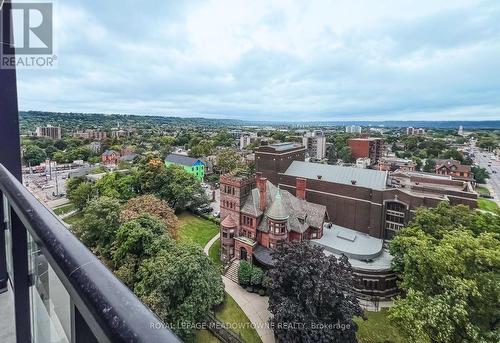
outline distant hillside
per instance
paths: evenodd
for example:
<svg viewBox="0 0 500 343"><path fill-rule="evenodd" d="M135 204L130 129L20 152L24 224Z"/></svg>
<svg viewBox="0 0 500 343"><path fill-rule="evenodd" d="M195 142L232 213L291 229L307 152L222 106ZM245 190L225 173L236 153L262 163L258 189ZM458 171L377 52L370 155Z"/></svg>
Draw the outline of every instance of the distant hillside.
<svg viewBox="0 0 500 343"><path fill-rule="evenodd" d="M67 129L86 128L94 126L108 129L119 125L123 127L146 127L154 125L193 127L235 127L248 125L257 126L279 126L306 127L310 126L319 127L355 125L377 127L414 127L448 129L458 129L459 126L463 126L464 130L481 129L500 129L500 120L490 121L323 121L305 122L291 121L287 122L279 121L256 121L229 119L196 118L164 116L131 115L115 114L83 113L59 113L36 111L21 111L20 117L21 130L33 130L38 125L50 124L56 126L60 126Z"/></svg>

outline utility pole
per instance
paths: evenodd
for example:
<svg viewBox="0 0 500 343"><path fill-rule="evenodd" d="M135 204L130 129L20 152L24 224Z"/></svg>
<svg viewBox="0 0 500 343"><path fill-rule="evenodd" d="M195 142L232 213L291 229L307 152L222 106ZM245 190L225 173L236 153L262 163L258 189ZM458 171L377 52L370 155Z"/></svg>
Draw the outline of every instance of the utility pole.
<svg viewBox="0 0 500 343"><path fill-rule="evenodd" d="M55 166L55 180L56 192L56 196L60 195L59 194L58 181L58 175L57 166Z"/></svg>

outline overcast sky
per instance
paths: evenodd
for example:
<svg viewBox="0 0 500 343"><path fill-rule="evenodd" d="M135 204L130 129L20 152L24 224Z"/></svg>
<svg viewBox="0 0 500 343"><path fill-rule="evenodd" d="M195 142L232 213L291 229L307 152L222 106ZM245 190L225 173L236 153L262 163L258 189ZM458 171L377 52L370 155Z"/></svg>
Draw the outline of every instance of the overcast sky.
<svg viewBox="0 0 500 343"><path fill-rule="evenodd" d="M48 70L18 70L20 110L32 110L196 116L258 120L335 120L350 119L455 120L500 119L500 1L458 0L273 1L266 0L178 1L97 0L81 1L56 0L55 9L55 33L59 68Z"/></svg>

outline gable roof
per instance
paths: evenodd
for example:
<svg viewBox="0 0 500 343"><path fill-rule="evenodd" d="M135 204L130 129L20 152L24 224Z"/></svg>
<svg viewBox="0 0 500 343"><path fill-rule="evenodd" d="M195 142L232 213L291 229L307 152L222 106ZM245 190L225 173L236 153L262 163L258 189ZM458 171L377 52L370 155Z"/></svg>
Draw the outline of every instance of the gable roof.
<svg viewBox="0 0 500 343"><path fill-rule="evenodd" d="M169 162L186 166L191 166L198 162L202 164L204 164L201 160L187 156L178 154L169 154L165 159L166 162Z"/></svg>
<svg viewBox="0 0 500 343"><path fill-rule="evenodd" d="M284 174L291 176L317 180L319 175L321 176L321 180L336 183L348 185L352 185L352 181L356 182L356 186L364 187L374 189L385 189L387 181L387 172L370 169L365 169L353 167L349 167L297 161L293 161Z"/></svg>
<svg viewBox="0 0 500 343"><path fill-rule="evenodd" d="M105 156L109 156L114 155L112 154L118 155L118 152L114 150L108 150L104 151L102 155Z"/></svg>
<svg viewBox="0 0 500 343"><path fill-rule="evenodd" d="M276 202L276 197L279 190L280 194L277 199L279 199L279 204L274 206L279 208L278 214L282 220L286 220L288 229L296 232L303 233L310 227L321 228L325 217L327 213L326 206L317 204L310 203L305 200L297 198L288 191L280 189L272 184L270 181L266 181L266 209L263 213L259 207L259 191L257 187L253 189L245 200L241 210L244 213L251 215L255 217L259 217L263 215L268 217L276 215L272 205ZM267 220L262 219L257 229L264 232L268 232Z"/></svg>
<svg viewBox="0 0 500 343"><path fill-rule="evenodd" d="M467 165L462 165L459 161L451 159L447 159L445 160L436 160L436 170L444 168L451 170L451 167L455 166L455 171L462 172L471 172L471 166Z"/></svg>

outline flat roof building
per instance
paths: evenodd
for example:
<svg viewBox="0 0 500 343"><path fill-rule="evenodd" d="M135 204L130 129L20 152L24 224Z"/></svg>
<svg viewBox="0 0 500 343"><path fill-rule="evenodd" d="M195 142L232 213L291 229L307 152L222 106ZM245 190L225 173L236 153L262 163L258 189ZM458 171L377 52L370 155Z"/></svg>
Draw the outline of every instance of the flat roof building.
<svg viewBox="0 0 500 343"><path fill-rule="evenodd" d="M36 130L36 136L39 137L47 137L52 139L55 140L61 139L62 135L61 127L60 126L56 127L54 126L48 125L44 127L37 127Z"/></svg>
<svg viewBox="0 0 500 343"><path fill-rule="evenodd" d="M322 130L316 130L311 132L306 133L302 138L302 143L307 150L309 157L320 160L326 157L326 138Z"/></svg>
<svg viewBox="0 0 500 343"><path fill-rule="evenodd" d="M382 155L383 141L381 138L351 138L347 140L348 145L351 149L352 156L354 159L363 158L370 158L372 165L377 164Z"/></svg>

